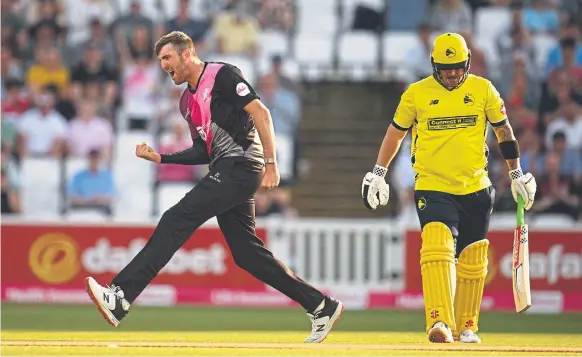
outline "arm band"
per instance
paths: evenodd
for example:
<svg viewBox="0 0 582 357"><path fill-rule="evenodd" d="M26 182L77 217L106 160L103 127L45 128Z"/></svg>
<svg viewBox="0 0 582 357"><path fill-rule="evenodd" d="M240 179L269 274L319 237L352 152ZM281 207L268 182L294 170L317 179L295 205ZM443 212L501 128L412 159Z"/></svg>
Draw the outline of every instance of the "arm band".
<svg viewBox="0 0 582 357"><path fill-rule="evenodd" d="M511 160L516 159L520 157L519 147L517 141L515 140L511 140L513 141L504 141L500 143L499 142L499 146L501 153L505 160Z"/></svg>

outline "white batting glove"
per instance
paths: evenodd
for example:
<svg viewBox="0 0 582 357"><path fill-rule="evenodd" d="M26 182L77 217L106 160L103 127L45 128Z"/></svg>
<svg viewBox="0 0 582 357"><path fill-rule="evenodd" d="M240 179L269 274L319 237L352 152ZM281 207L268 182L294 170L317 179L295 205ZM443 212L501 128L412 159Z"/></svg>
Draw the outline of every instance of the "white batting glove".
<svg viewBox="0 0 582 357"><path fill-rule="evenodd" d="M384 178L387 172L386 168L376 165L374 168L373 172L368 172L365 176L362 185L362 197L367 208L374 211L379 205L385 206L388 202L389 198L389 187Z"/></svg>
<svg viewBox="0 0 582 357"><path fill-rule="evenodd" d="M528 210L533 206L534 200L537 188L536 180L530 172L524 175L521 168L509 171L509 175L511 179L511 192L516 203L517 201L518 194L523 198L524 202L524 208Z"/></svg>

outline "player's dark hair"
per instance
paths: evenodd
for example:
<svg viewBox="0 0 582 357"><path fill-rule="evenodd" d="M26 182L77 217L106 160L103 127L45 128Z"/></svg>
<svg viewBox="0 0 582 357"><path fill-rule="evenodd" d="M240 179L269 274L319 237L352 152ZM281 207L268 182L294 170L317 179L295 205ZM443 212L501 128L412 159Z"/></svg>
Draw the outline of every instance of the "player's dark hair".
<svg viewBox="0 0 582 357"><path fill-rule="evenodd" d="M164 46L171 43L180 55L185 49L194 49L194 45L192 39L187 35L183 32L179 31L173 31L163 36L156 42L155 47L155 53L157 57Z"/></svg>

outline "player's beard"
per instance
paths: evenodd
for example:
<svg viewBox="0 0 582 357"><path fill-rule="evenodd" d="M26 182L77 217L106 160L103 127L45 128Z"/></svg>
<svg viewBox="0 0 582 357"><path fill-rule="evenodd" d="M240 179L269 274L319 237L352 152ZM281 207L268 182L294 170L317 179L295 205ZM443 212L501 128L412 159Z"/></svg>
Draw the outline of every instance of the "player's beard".
<svg viewBox="0 0 582 357"><path fill-rule="evenodd" d="M457 76L453 77L445 77L444 76L443 81L445 84L449 89L453 89L459 86L462 80L463 76Z"/></svg>
<svg viewBox="0 0 582 357"><path fill-rule="evenodd" d="M176 85L180 85L188 81L189 73L188 74L188 69L184 61L179 60L174 72L173 80Z"/></svg>

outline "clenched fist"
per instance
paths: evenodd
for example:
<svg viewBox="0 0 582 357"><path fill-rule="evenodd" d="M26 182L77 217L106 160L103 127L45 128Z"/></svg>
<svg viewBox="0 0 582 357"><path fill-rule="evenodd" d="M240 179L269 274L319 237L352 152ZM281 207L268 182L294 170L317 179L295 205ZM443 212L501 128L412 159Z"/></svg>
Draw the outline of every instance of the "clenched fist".
<svg viewBox="0 0 582 357"><path fill-rule="evenodd" d="M136 147L136 156L155 163L160 163L161 161L161 157L152 147L148 146L146 142L142 142L141 144L137 144Z"/></svg>

